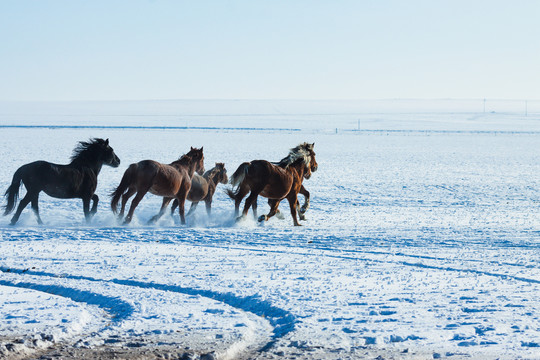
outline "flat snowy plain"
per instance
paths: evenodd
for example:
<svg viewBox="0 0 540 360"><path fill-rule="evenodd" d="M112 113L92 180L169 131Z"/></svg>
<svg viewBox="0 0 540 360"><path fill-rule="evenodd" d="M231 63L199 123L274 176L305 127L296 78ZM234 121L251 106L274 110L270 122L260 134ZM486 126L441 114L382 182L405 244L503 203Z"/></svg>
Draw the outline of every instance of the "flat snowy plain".
<svg viewBox="0 0 540 360"><path fill-rule="evenodd" d="M0 189L5 192L17 167L37 159L66 164L76 143L91 137L107 137L122 162L119 168L103 167L96 192L102 201L91 224L84 223L81 200L57 200L42 194L39 205L45 226L38 226L29 207L16 226L9 226L10 215L0 219L0 358L16 358L107 356L240 359L365 359L540 359L540 112L483 112L482 103L428 103L428 110L418 112L416 103L367 104L290 102L186 102L106 103L2 104ZM258 225L251 217L238 224L233 219L233 204L219 185L210 219L201 205L183 227L167 214L154 227L145 224L158 210L162 199L148 193L139 206L129 227L118 225L111 211L108 194L118 184L128 164L148 158L169 163L193 147L204 146L207 170L216 162L224 162L230 175L241 162L257 159L280 160L290 148L303 141L314 142L320 169L304 182L313 197L303 227L293 227L286 202L280 206L286 217ZM259 215L268 211L265 199L259 198Z"/></svg>

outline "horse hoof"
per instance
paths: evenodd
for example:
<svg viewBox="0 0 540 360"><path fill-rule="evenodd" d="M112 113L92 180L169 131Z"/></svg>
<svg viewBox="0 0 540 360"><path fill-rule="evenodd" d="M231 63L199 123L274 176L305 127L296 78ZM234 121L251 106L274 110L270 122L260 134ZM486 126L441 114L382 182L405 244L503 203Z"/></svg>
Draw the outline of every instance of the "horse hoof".
<svg viewBox="0 0 540 360"><path fill-rule="evenodd" d="M284 217L283 212L282 214L279 210L276 214L276 217L281 220L282 220L286 217Z"/></svg>
<svg viewBox="0 0 540 360"><path fill-rule="evenodd" d="M258 218L258 222L260 222L267 221L268 219L266 215L262 215Z"/></svg>
<svg viewBox="0 0 540 360"><path fill-rule="evenodd" d="M302 221L306 221L305 215L304 217L302 214L299 216L299 219Z"/></svg>
<svg viewBox="0 0 540 360"><path fill-rule="evenodd" d="M242 221L244 218L243 216L240 216L236 218L235 221L238 222Z"/></svg>

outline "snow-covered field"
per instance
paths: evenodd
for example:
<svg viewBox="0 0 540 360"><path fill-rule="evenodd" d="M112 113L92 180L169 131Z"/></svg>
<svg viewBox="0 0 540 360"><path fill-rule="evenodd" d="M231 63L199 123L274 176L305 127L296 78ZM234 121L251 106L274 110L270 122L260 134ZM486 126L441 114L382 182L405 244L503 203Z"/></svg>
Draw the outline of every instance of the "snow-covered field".
<svg viewBox="0 0 540 360"><path fill-rule="evenodd" d="M107 137L122 162L119 168L104 167L98 180L99 210L91 224L84 224L81 201L40 197L40 212L45 225L39 227L29 207L16 226L9 226L10 216L0 217L0 357L13 358L35 357L55 351L87 351L99 349L121 350L130 356L157 351L194 358L249 359L301 358L306 359L378 358L383 359L496 359L540 359L540 111L523 114L485 111L464 104L462 111L438 107L417 113L409 109L360 111L352 105L340 113L338 103L322 104L310 112L309 103L267 103L233 104L229 112L222 103L213 111L204 111L206 103L168 103L161 113L158 105L108 104L88 110L83 104L35 105L26 110L22 104L4 104L0 119L2 165L0 169L0 189L5 192L17 167L38 159L65 164L77 142L92 137ZM241 162L255 159L280 160L292 146L305 141L314 142L319 169L305 184L313 197L302 228L293 227L286 202L280 206L286 217L259 224L250 218L240 224L233 221L233 203L218 186L210 219L201 205L184 227L166 215L154 227L145 224L158 210L162 200L148 193L137 209L129 227L118 225L110 209L108 195L129 164L146 158L169 163L193 147L204 146L206 168L223 161L230 175ZM268 210L265 199L259 199L259 214Z"/></svg>

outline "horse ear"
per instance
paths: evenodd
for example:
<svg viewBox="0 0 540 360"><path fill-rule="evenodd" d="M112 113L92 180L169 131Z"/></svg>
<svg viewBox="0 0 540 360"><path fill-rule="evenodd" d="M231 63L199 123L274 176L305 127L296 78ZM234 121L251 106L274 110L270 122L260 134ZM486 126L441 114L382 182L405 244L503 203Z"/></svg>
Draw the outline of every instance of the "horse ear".
<svg viewBox="0 0 540 360"><path fill-rule="evenodd" d="M191 146L190 149L193 150L195 149Z"/></svg>
<svg viewBox="0 0 540 360"><path fill-rule="evenodd" d="M201 153L203 151L203 147L201 147L200 149Z"/></svg>
<svg viewBox="0 0 540 360"><path fill-rule="evenodd" d="M108 147L109 143L109 139L107 138L105 142L105 146L106 144Z"/></svg>

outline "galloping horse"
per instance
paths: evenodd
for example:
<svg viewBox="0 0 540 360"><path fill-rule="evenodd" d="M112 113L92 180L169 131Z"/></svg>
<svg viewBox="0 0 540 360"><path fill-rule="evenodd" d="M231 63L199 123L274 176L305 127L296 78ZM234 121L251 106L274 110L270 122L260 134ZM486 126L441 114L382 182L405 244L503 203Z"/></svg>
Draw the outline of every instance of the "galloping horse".
<svg viewBox="0 0 540 360"><path fill-rule="evenodd" d="M120 160L109 145L109 140L95 138L85 142L79 142L78 146L74 149L70 165L59 165L44 161L37 161L22 166L15 172L11 184L5 193L8 201L3 215L7 215L13 211L18 195L20 183L24 184L27 191L25 197L21 200L17 210L11 221L11 226L16 223L25 207L30 203L39 224L43 224L39 214L38 203L39 192L43 191L49 196L62 199L79 198L83 199L83 210L87 223L96 212L99 199L95 192L97 185L97 178L103 164L118 168ZM94 201L90 210L90 200Z"/></svg>
<svg viewBox="0 0 540 360"><path fill-rule="evenodd" d="M198 149L191 147L190 151L177 160L168 165L151 160L144 160L137 163L131 164L125 172L119 185L112 193L111 209L116 213L119 200L122 196L121 210L119 216L121 219L124 213L125 207L128 200L133 194L137 193L131 204L128 214L125 219L124 224L128 224L131 220L135 209L144 196L147 192L164 197L162 208L167 206L170 201L174 198L178 199L181 223L185 225L184 206L187 195L191 187L191 180L196 170L200 174L204 172L204 163L203 148ZM157 220L156 216L149 221L151 222Z"/></svg>
<svg viewBox="0 0 540 360"><path fill-rule="evenodd" d="M211 207L212 199L218 184L227 184L228 182L227 172L223 163L216 163L215 167L208 171L202 176L195 174L192 179L192 186L186 199L192 202L190 209L187 214L188 217L196 208L200 201L205 201L206 205L207 214L211 215ZM178 201L174 200L171 210L171 215L173 214L175 209L178 205ZM162 211L164 211L163 207Z"/></svg>
<svg viewBox="0 0 540 360"><path fill-rule="evenodd" d="M302 186L303 178L309 179L312 172L316 171L318 166L315 157L314 144L303 143L290 150L289 154L278 163L273 164L265 160L256 160L241 164L232 176L230 182L237 189L228 189L227 193L235 202L235 216L238 216L239 206L243 198L250 192L249 196L246 200L242 215L238 220L246 216L249 209L252 206L256 218L256 204L258 195L268 198L271 208L269 214L261 216L258 220L265 221L276 214L280 201L286 198L289 203L292 217L295 226L300 226L297 219L297 210L299 206L297 196Z"/></svg>

